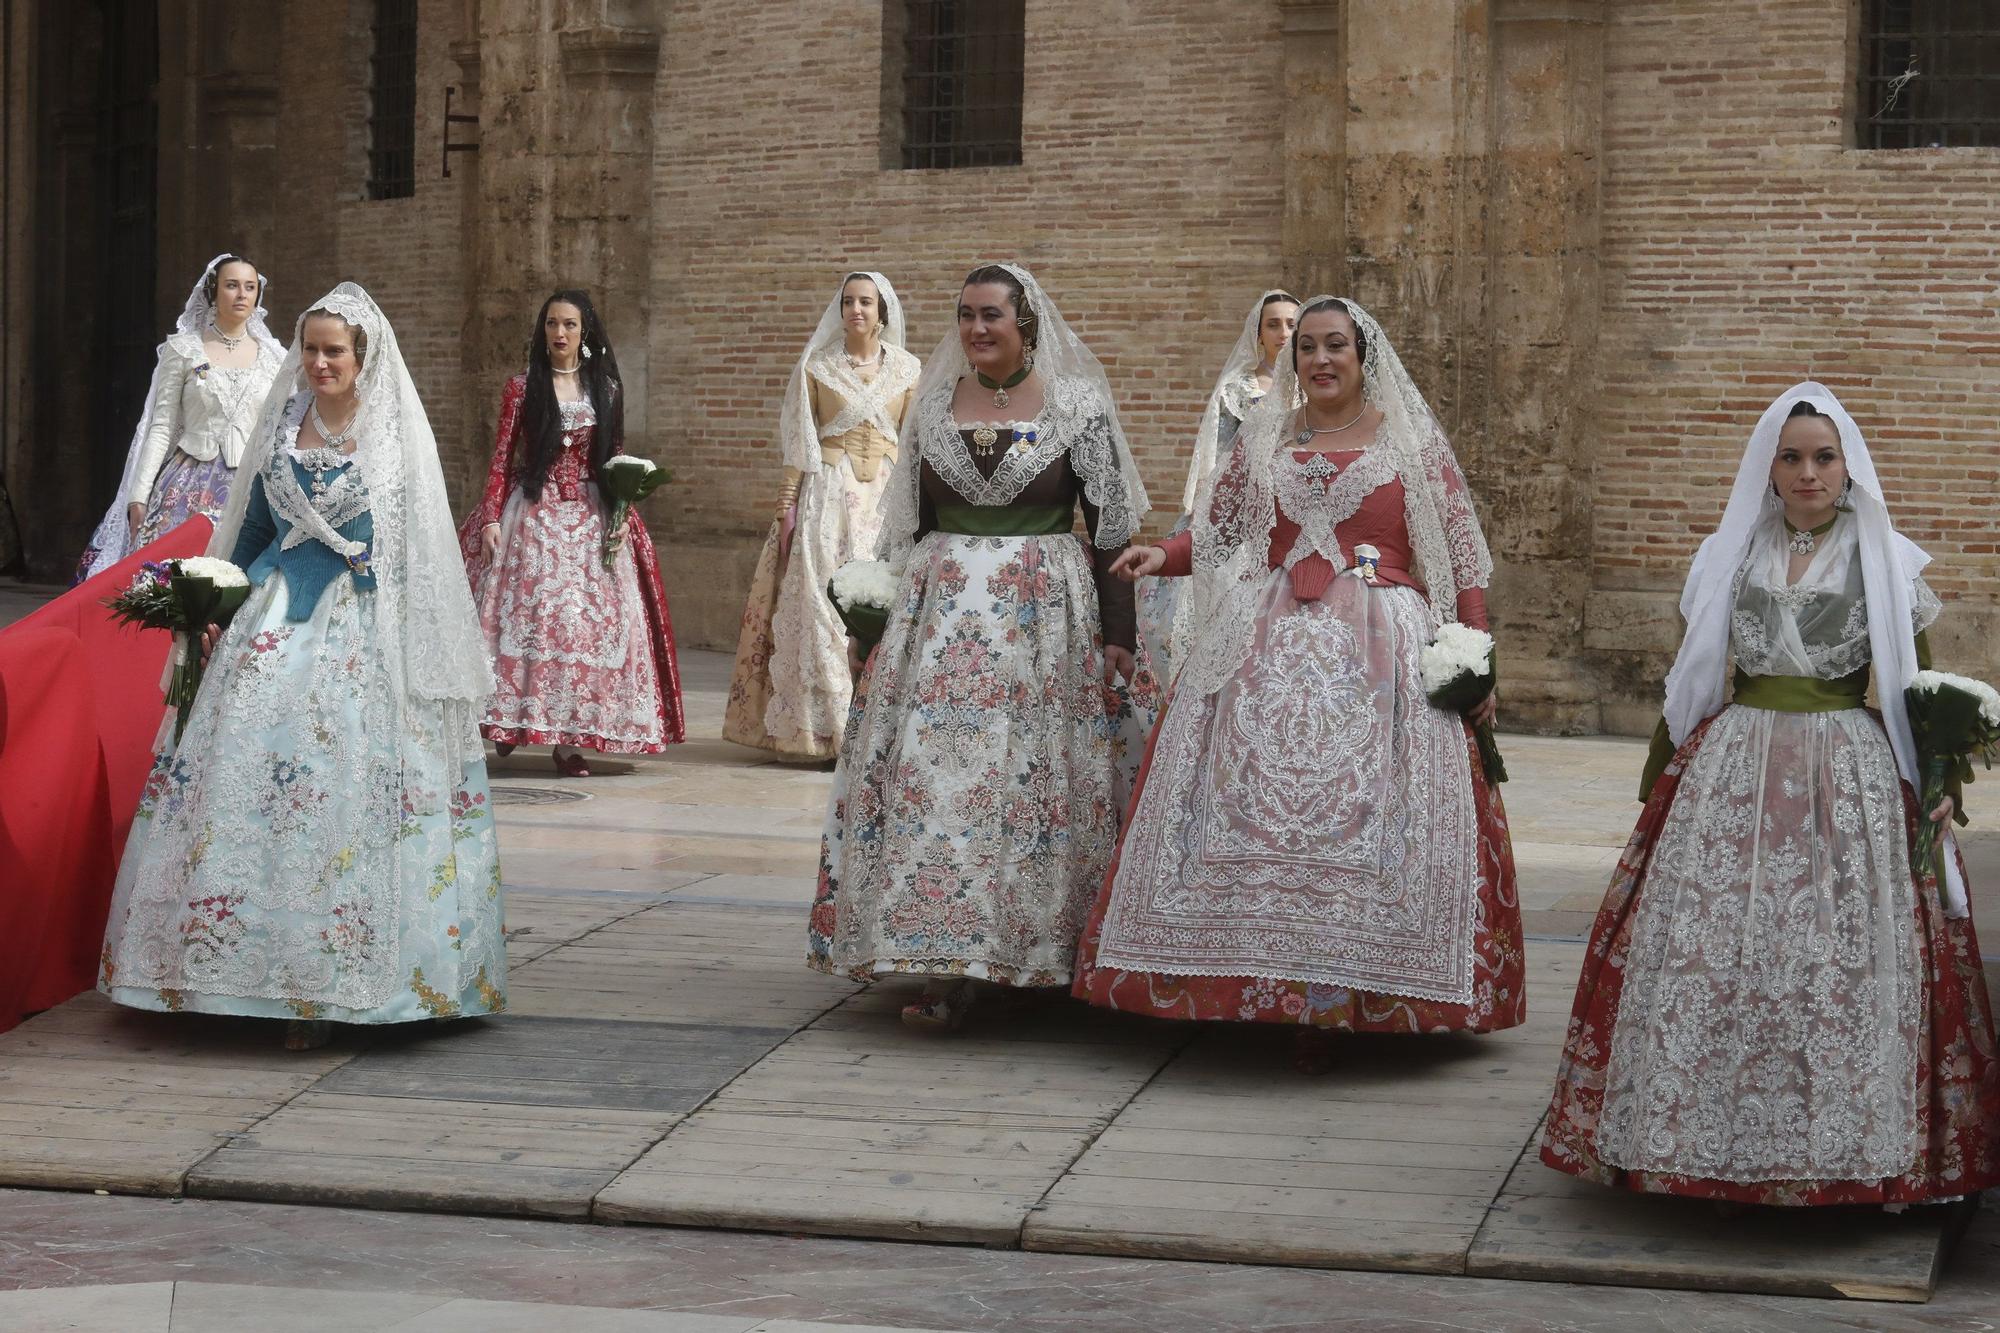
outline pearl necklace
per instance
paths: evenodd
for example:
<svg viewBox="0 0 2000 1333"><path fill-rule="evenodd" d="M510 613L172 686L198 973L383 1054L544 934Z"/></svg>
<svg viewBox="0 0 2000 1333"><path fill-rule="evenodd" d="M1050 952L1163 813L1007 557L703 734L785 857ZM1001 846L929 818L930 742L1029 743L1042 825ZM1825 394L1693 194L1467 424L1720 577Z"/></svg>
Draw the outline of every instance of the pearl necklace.
<svg viewBox="0 0 2000 1333"><path fill-rule="evenodd" d="M1347 423L1333 427L1314 427L1301 416L1301 428L1296 437L1296 443L1300 446L1309 446L1317 435L1344 432L1359 422L1369 409L1365 401L1359 412Z"/></svg>
<svg viewBox="0 0 2000 1333"><path fill-rule="evenodd" d="M233 336L226 334L215 323L211 322L210 331L227 351L233 352L243 344L249 336L248 332Z"/></svg>
<svg viewBox="0 0 2000 1333"><path fill-rule="evenodd" d="M328 426L319 410L318 403L314 402L310 409L310 415L314 425L321 435L324 443L324 447L337 452L354 438L358 419L358 408L350 418L344 431L336 433Z"/></svg>

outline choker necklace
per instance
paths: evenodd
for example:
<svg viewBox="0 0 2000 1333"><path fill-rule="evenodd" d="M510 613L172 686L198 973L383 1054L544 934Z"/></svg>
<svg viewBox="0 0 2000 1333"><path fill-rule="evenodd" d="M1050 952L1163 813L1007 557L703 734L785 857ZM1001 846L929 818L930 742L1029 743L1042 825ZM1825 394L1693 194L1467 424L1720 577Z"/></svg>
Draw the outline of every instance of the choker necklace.
<svg viewBox="0 0 2000 1333"><path fill-rule="evenodd" d="M335 432L328 426L319 410L318 403L314 402L311 407L310 412L313 423L322 436L324 447L330 450L338 451L354 438L359 408L350 418L345 430L341 432Z"/></svg>
<svg viewBox="0 0 2000 1333"><path fill-rule="evenodd" d="M878 345L875 355L864 358L858 358L843 348L842 354L849 367L857 371L869 365L874 364L882 360L884 354L883 345Z"/></svg>
<svg viewBox="0 0 2000 1333"><path fill-rule="evenodd" d="M1349 422L1339 426L1322 428L1311 426L1301 414L1301 428L1296 436L1296 443L1301 446L1309 446L1317 435L1344 432L1359 422L1368 410L1366 402Z"/></svg>
<svg viewBox="0 0 2000 1333"><path fill-rule="evenodd" d="M1021 368L1007 378L1004 382L996 381L979 371L975 370L977 381L982 387L994 391L993 403L995 407L1004 408L1009 404L1009 396L1006 391L1022 383L1032 371L1032 364L1023 364Z"/></svg>
<svg viewBox="0 0 2000 1333"><path fill-rule="evenodd" d="M211 331L217 340L224 346L225 350L233 352L245 342L249 335L247 332L233 336L226 334L215 323L211 322Z"/></svg>
<svg viewBox="0 0 2000 1333"><path fill-rule="evenodd" d="M555 366L551 363L552 372L556 374L567 375L574 375L580 372L581 364L566 368Z"/></svg>
<svg viewBox="0 0 2000 1333"><path fill-rule="evenodd" d="M1788 535L1788 551L1794 555L1812 555L1816 549L1816 539L1830 531L1838 517L1837 513L1834 518L1816 528L1806 529L1795 527L1788 518L1784 521Z"/></svg>

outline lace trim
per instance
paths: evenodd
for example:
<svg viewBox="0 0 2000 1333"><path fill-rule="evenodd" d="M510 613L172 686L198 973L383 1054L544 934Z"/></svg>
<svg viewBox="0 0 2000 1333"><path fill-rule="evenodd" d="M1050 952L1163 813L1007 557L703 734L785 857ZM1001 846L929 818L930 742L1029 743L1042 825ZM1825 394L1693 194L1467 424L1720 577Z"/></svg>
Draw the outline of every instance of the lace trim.
<svg viewBox="0 0 2000 1333"><path fill-rule="evenodd" d="M808 362L807 374L840 396L843 406L831 421L818 429L819 439L839 439L866 421L891 438L897 437L901 423L890 415L889 406L915 383L920 367L916 357L895 346L884 344L883 364L872 380L863 379L839 348L827 347L815 352Z"/></svg>
<svg viewBox="0 0 2000 1333"><path fill-rule="evenodd" d="M1335 529L1355 515L1371 493L1396 479L1395 466L1385 453L1367 452L1342 469L1325 453L1315 453L1302 461L1289 450L1276 469L1278 508L1301 528L1281 567L1289 569L1315 553L1331 561L1337 573L1348 568Z"/></svg>

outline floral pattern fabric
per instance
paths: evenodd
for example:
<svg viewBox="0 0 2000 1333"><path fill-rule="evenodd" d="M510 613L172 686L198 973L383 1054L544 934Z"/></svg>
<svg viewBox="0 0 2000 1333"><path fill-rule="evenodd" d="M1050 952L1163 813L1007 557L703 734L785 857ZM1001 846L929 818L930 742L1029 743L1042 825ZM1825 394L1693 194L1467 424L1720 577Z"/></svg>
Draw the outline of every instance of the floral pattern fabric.
<svg viewBox="0 0 2000 1333"><path fill-rule="evenodd" d="M1859 710L1792 716L1730 706L1689 737L1652 791L1594 924L1542 1145L1542 1161L1560 1170L1626 1189L1787 1206L1911 1202L1968 1194L2000 1183L2000 1065L1973 922L1944 918L1934 878L1913 876L1906 853L1919 817L1913 793L1897 776L1878 722ZM1770 816L1757 817L1758 799L1777 802Z"/></svg>
<svg viewBox="0 0 2000 1333"><path fill-rule="evenodd" d="M1123 796L1157 705L1149 674L1127 690L1102 684L1103 651L1090 560L1075 536L984 537L934 532L919 540L905 575L902 598L861 680L842 747L809 926L809 965L859 979L890 973L971 976L1024 987L1068 984L1078 933L1113 850Z"/></svg>
<svg viewBox="0 0 2000 1333"><path fill-rule="evenodd" d="M344 574L325 589L307 620L288 620L288 582L281 570L267 576L222 635L177 748L165 727L120 866L98 986L117 1002L147 1009L381 1023L497 1012L504 1007L505 966L498 853L483 762L448 772L444 708L404 698L377 645L376 598Z"/></svg>
<svg viewBox="0 0 2000 1333"><path fill-rule="evenodd" d="M651 538L635 510L611 569L602 563L606 505L588 467L596 420L588 400L563 404L563 448L551 468L539 500L530 500L519 485L520 413L526 378L518 375L506 387L495 454L485 497L461 529L461 549L494 666L496 686L479 729L497 743L577 746L615 754L654 754L684 738L683 709L670 620ZM489 560L480 535L489 521L501 525L499 553Z"/></svg>

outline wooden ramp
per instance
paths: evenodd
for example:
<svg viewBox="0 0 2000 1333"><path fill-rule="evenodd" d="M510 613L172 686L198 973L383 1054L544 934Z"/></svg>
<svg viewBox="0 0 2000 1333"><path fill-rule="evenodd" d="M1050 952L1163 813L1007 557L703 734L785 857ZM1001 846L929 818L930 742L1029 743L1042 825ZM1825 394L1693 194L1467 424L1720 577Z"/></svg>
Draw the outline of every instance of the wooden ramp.
<svg viewBox="0 0 2000 1333"><path fill-rule="evenodd" d="M1063 1002L973 1025L948 1039L926 1039L901 1027L897 1013L914 987L883 985L856 999L784 1044L686 1121L599 1196L595 1214L604 1220L1015 1245L1025 1216L1112 1117L1188 1037L1167 1025L1119 1019Z"/></svg>

